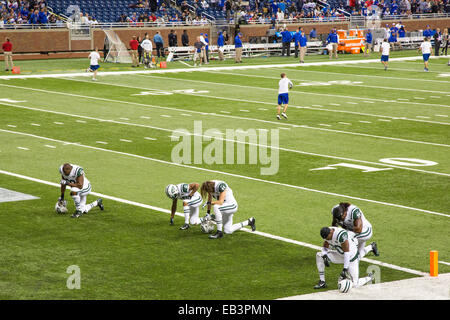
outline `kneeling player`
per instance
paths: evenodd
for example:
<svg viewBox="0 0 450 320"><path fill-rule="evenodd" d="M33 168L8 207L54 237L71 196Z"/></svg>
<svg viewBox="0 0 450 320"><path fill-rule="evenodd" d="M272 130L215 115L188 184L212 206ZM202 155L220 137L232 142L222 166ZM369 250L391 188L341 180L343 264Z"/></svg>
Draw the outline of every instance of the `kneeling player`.
<svg viewBox="0 0 450 320"><path fill-rule="evenodd" d="M373 280L373 273L363 278L359 278L359 263L360 259L355 240L350 236L346 230L336 227L323 227L320 231L321 236L324 240L322 251L316 253L316 262L319 274L319 282L313 289L321 289L327 287L325 280L325 266L329 266L331 262L337 264L343 264L343 269L340 276L340 279L350 279L353 283L353 287L357 287L362 286Z"/></svg>
<svg viewBox="0 0 450 320"><path fill-rule="evenodd" d="M64 194L67 186L71 187L71 191L70 194L74 201L76 209L76 212L70 217L77 218L84 214L89 212L93 207L98 206L101 210L105 210L101 198L87 205L86 204L87 196L91 191L91 185L89 181L86 177L82 167L66 163L59 167L59 171L62 177L61 183L61 195L58 200L61 204L64 200Z"/></svg>
<svg viewBox="0 0 450 320"><path fill-rule="evenodd" d="M172 204L171 213L170 224L173 225L173 219L176 211L178 199L182 200L183 204L183 209L185 217L185 224L179 229L185 230L190 227L189 223L193 225L197 225L201 223L199 216L199 208L203 201L201 196L199 192L197 191L199 187L199 183L193 183L189 184L185 183L180 184L176 185L171 184L166 187L165 192L168 197L173 200Z"/></svg>
<svg viewBox="0 0 450 320"><path fill-rule="evenodd" d="M204 198L208 194L207 206L208 204L207 213L207 217L209 217L211 206L213 206L217 228L217 232L213 235L208 237L212 239L223 238L223 231L227 234L231 234L247 225L251 226L253 232L256 230L255 222L255 218L252 217L242 223L233 224L233 214L237 212L238 206L236 199L234 198L232 189L223 181L211 180L213 181L205 181L201 187L201 193ZM213 196L216 200L212 200Z"/></svg>
<svg viewBox="0 0 450 320"><path fill-rule="evenodd" d="M357 207L348 203L341 203L333 207L332 212L333 218L332 222L332 226L339 226L347 230L351 231L355 233L355 237L358 242L358 250L360 258L363 258L368 252L373 252L375 256L379 256L379 254L376 242L372 242L369 246L365 246L366 242L372 237L372 226L370 222L366 219L362 211Z"/></svg>

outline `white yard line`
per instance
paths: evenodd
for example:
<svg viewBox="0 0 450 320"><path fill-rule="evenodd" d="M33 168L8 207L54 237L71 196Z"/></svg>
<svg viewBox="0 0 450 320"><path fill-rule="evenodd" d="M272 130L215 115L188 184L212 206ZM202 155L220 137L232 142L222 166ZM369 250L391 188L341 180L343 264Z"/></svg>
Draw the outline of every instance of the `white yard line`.
<svg viewBox="0 0 450 320"><path fill-rule="evenodd" d="M42 125L35 123L30 123L30 125L39 127Z"/></svg>
<svg viewBox="0 0 450 320"><path fill-rule="evenodd" d="M44 146L50 148L54 149L57 147L50 145L45 144L47 145Z"/></svg>
<svg viewBox="0 0 450 320"><path fill-rule="evenodd" d="M343 134L361 136L379 139L383 139L410 143L414 143L437 146L444 147L450 147L450 145L428 142L412 140L390 137L381 136L338 130L332 130L323 128L313 127L305 125L295 125L263 120L257 119L238 117L233 116L229 115L218 115L216 116L220 116L229 117L235 119L243 119L253 121L257 121L265 123L273 124L278 126L280 124L296 128L301 128L305 129L318 130ZM171 129L167 129L153 126L134 123L117 121L73 114L30 107L23 106L15 104L2 103L3 105L7 105L12 107L36 111L62 115L81 118L86 119L112 123L117 124L126 125L149 128L157 130L172 131Z"/></svg>
<svg viewBox="0 0 450 320"><path fill-rule="evenodd" d="M12 128L16 128L18 126L9 124L7 126Z"/></svg>
<svg viewBox="0 0 450 320"><path fill-rule="evenodd" d="M146 137L144 137L144 139L153 141L158 140L156 138Z"/></svg>
<svg viewBox="0 0 450 320"><path fill-rule="evenodd" d="M76 120L76 122L81 123L86 123L86 121L82 120Z"/></svg>
<svg viewBox="0 0 450 320"><path fill-rule="evenodd" d="M156 74L173 73L206 71L241 70L271 68L299 67L336 65L378 63L380 59L368 59L366 60L349 60L333 61L311 62L302 64L298 63L276 64L258 64L250 65L228 66L216 67L194 68L170 69L144 70L99 72L99 76L120 75L147 74ZM78 77L91 77L91 73L79 72L78 73L46 74L7 76L0 76L0 79L23 79L38 78L36 79L51 78ZM422 59L421 55L412 57L391 58L390 61L413 61ZM430 57L430 59L434 59L436 57Z"/></svg>
<svg viewBox="0 0 450 320"><path fill-rule="evenodd" d="M0 132L3 132L30 137L42 140L57 142L67 145L71 145L83 148L105 152L134 158L146 160L172 166L180 167L190 169L224 175L242 179L290 188L300 190L333 196L341 198L345 198L372 203L404 209L424 213L450 218L450 214L443 213L422 209L396 204L346 195L324 191L300 186L266 180L232 173L209 169L166 161L134 154L107 149L76 143L44 137L26 133L14 131L0 129Z"/></svg>
<svg viewBox="0 0 450 320"><path fill-rule="evenodd" d="M132 140L124 139L120 139L120 141L130 143L134 142Z"/></svg>
<svg viewBox="0 0 450 320"><path fill-rule="evenodd" d="M28 151L29 149L30 148L22 147L17 147L17 149L25 150Z"/></svg>
<svg viewBox="0 0 450 320"><path fill-rule="evenodd" d="M102 141L96 141L96 143L103 144L105 145L109 143Z"/></svg>
<svg viewBox="0 0 450 320"><path fill-rule="evenodd" d="M312 244L291 239L259 231L253 232L249 229L243 227L242 231L268 238L309 248L315 250L321 250L321 247ZM91 192L92 195L122 203L156 211L163 213L170 214L170 210L129 200L124 199L95 192ZM404 272L421 276L426 276L427 273L420 271L395 265L394 264L386 263L376 260L365 258L361 259L361 260L369 263ZM59 184L35 178L2 170L0 170L0 174L4 174L18 178L43 184L55 187L60 187ZM176 212L177 216L184 217L183 213Z"/></svg>
<svg viewBox="0 0 450 320"><path fill-rule="evenodd" d="M449 262L439 261L437 262L439 263L450 266L450 263Z"/></svg>

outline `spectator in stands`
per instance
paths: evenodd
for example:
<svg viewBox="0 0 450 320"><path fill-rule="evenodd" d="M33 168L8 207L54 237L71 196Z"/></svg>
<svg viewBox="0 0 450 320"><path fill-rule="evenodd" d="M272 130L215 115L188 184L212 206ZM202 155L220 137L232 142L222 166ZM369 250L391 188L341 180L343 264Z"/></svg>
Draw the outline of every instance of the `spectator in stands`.
<svg viewBox="0 0 450 320"><path fill-rule="evenodd" d="M172 29L171 31L170 29L170 32L168 36L168 41L169 47L176 47L177 45L177 38L176 31Z"/></svg>
<svg viewBox="0 0 450 320"><path fill-rule="evenodd" d="M242 63L242 59L241 61L242 55L242 49L243 47L241 37L242 37L242 33L239 32L236 36L234 40L235 44L235 63Z"/></svg>
<svg viewBox="0 0 450 320"><path fill-rule="evenodd" d="M332 28L327 38L327 44L331 44L331 50L329 50L329 59L333 59L332 58L333 53L334 55L337 60L338 56L337 52L338 42L338 37L335 28Z"/></svg>
<svg viewBox="0 0 450 320"><path fill-rule="evenodd" d="M444 30L442 36L442 49L441 54L444 54L444 50L445 51L445 55L447 55L447 52L450 40L449 32L449 28L444 28Z"/></svg>
<svg viewBox="0 0 450 320"><path fill-rule="evenodd" d="M5 71L11 71L14 66L13 64L12 51L12 43L11 43L9 38L6 38L4 43L2 44L2 48L4 53L5 67Z"/></svg>
<svg viewBox="0 0 450 320"><path fill-rule="evenodd" d="M224 44L225 42L224 37L222 32L221 30L218 34L217 44L218 48L218 52L219 60L222 61L224 60Z"/></svg>
<svg viewBox="0 0 450 320"><path fill-rule="evenodd" d="M279 7L278 10L276 14L276 17L277 21L283 21L284 19L284 11L283 13Z"/></svg>
<svg viewBox="0 0 450 320"><path fill-rule="evenodd" d="M442 39L442 35L439 28L437 28L436 31L433 36L434 42L435 56L439 56L439 52L441 44Z"/></svg>
<svg viewBox="0 0 450 320"><path fill-rule="evenodd" d="M231 0L226 0L225 5L226 14L226 18L228 22L231 20L231 16L232 4Z"/></svg>
<svg viewBox="0 0 450 320"><path fill-rule="evenodd" d="M364 52L364 56L369 56L371 52L373 43L373 37L370 29L369 29L366 34L365 39L365 45L364 43L365 48Z"/></svg>
<svg viewBox="0 0 450 320"><path fill-rule="evenodd" d="M189 46L189 38L187 32L187 30L183 30L182 39L182 45L185 46Z"/></svg>
<svg viewBox="0 0 450 320"><path fill-rule="evenodd" d="M309 39L312 40L316 40L317 36L316 28L312 28L311 32L310 30Z"/></svg>
<svg viewBox="0 0 450 320"><path fill-rule="evenodd" d="M165 57L164 48L164 44L162 36L160 35L160 31L157 31L153 39L153 43L154 42L156 46L157 56L159 59L162 55L162 57Z"/></svg>
<svg viewBox="0 0 450 320"><path fill-rule="evenodd" d="M132 59L132 67L137 67L139 66L138 53L139 43L136 36L133 36L129 43L131 57Z"/></svg>
<svg viewBox="0 0 450 320"><path fill-rule="evenodd" d="M282 51L281 56L284 56L285 52L287 53L287 57L290 57L290 45L292 40L292 36L290 32L286 27L281 33L282 37Z"/></svg>

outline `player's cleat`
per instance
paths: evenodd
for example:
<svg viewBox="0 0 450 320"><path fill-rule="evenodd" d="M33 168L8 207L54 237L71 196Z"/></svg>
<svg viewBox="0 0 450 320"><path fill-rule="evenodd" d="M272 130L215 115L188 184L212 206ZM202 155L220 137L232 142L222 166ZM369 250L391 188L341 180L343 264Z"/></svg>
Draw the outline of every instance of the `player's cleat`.
<svg viewBox="0 0 450 320"><path fill-rule="evenodd" d="M280 115L277 115L277 120L281 120L281 119Z"/></svg>
<svg viewBox="0 0 450 320"><path fill-rule="evenodd" d="M284 112L280 114L286 119L288 119L287 115L286 115Z"/></svg>
<svg viewBox="0 0 450 320"><path fill-rule="evenodd" d="M184 224L181 228L180 226L180 230L186 230L190 228L189 224Z"/></svg>
<svg viewBox="0 0 450 320"><path fill-rule="evenodd" d="M256 219L253 217L252 217L248 219L249 223L248 225L251 226L252 231L256 231Z"/></svg>
<svg viewBox="0 0 450 320"><path fill-rule="evenodd" d="M214 234L209 236L210 239L216 239L221 238L223 237L223 233L222 231L218 231Z"/></svg>
<svg viewBox="0 0 450 320"><path fill-rule="evenodd" d="M424 68L424 71L427 72L430 70L428 68Z"/></svg>
<svg viewBox="0 0 450 320"><path fill-rule="evenodd" d="M73 218L77 218L83 215L84 214L80 211L76 211L71 217Z"/></svg>
<svg viewBox="0 0 450 320"><path fill-rule="evenodd" d="M387 67L385 65L384 70L387 71Z"/></svg>
<svg viewBox="0 0 450 320"><path fill-rule="evenodd" d="M314 286L314 289L323 289L327 288L327 285L325 281L323 281L319 280L318 284Z"/></svg>
<svg viewBox="0 0 450 320"><path fill-rule="evenodd" d="M172 217L170 220L170 225L174 225L174 220Z"/></svg>
<svg viewBox="0 0 450 320"><path fill-rule="evenodd" d="M379 250L378 250L376 242L372 242L371 244L372 248L372 252L373 252L375 256L379 256Z"/></svg>
<svg viewBox="0 0 450 320"><path fill-rule="evenodd" d="M101 210L103 211L104 209L103 202L102 204L102 200L100 197L97 201L97 205L100 209Z"/></svg>
<svg viewBox="0 0 450 320"><path fill-rule="evenodd" d="M92 81L97 81L97 79L96 78L92 78Z"/></svg>

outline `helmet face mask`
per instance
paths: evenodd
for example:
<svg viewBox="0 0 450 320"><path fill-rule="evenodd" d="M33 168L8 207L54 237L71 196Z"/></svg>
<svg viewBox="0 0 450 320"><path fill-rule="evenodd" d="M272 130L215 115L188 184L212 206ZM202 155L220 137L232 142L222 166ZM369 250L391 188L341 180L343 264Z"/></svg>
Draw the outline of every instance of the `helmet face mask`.
<svg viewBox="0 0 450 320"><path fill-rule="evenodd" d="M178 189L175 185L171 184L169 184L165 189L165 193L167 196L168 197L173 200L177 198L178 194Z"/></svg>

